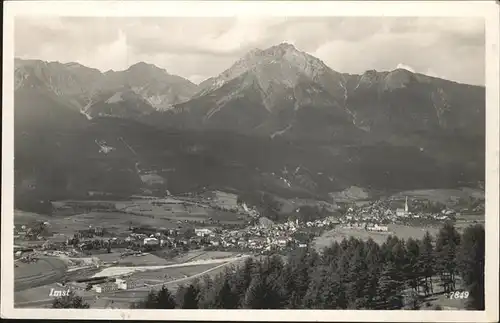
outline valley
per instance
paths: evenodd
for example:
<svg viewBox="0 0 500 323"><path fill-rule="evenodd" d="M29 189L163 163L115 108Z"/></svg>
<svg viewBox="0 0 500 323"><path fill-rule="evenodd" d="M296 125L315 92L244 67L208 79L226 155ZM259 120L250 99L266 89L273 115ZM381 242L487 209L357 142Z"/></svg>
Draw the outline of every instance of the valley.
<svg viewBox="0 0 500 323"><path fill-rule="evenodd" d="M14 213L15 307L51 307L53 300L47 291L68 287L94 308L128 308L165 284L171 290L224 273L235 273L251 259L270 259L274 254L286 261L289 254L313 251L320 253L334 245L353 243L383 246L393 238L421 241L427 233L438 235L444 223L452 223L460 235L468 226L485 223L485 87L457 83L398 68L390 71L369 70L358 75L337 72L317 58L286 43L248 52L222 73L197 84L151 64L140 62L122 71L104 72L78 64L15 59L15 209Z"/></svg>

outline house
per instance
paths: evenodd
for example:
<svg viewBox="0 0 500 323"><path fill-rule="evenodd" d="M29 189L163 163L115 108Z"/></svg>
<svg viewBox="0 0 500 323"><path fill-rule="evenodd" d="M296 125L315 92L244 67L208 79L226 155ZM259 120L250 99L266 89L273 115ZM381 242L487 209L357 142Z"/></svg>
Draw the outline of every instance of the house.
<svg viewBox="0 0 500 323"><path fill-rule="evenodd" d="M117 287L117 289L124 290L128 289L127 288L127 282L123 279L121 279L117 278L115 282L115 283Z"/></svg>
<svg viewBox="0 0 500 323"><path fill-rule="evenodd" d="M105 282L107 283L93 285L92 289L97 293L102 293L114 291L119 289L116 283L112 282Z"/></svg>
<svg viewBox="0 0 500 323"><path fill-rule="evenodd" d="M276 239L277 244L280 246L286 246L286 245L288 241L286 237L281 236Z"/></svg>
<svg viewBox="0 0 500 323"><path fill-rule="evenodd" d="M389 230L387 226L380 226L377 224L376 224L373 226L368 228L369 230L374 231L383 232L387 232Z"/></svg>
<svg viewBox="0 0 500 323"><path fill-rule="evenodd" d="M145 238L143 242L145 246L146 245L155 245L159 244L159 243L158 239L154 238Z"/></svg>
<svg viewBox="0 0 500 323"><path fill-rule="evenodd" d="M195 229L195 234L200 237L204 237L203 236L212 234L212 230L206 228L202 228L200 229Z"/></svg>

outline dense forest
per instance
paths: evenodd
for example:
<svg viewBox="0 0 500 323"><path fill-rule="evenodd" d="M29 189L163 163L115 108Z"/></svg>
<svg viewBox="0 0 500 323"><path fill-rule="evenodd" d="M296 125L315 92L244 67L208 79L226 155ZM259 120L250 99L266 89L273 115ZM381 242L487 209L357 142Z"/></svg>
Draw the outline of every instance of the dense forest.
<svg viewBox="0 0 500 323"><path fill-rule="evenodd" d="M425 298L438 290L448 293L458 290L468 292L467 309L484 310L484 285L485 231L482 225L469 226L460 234L451 223L445 223L435 238L428 233L420 240L411 239L405 240L391 236L380 246L372 240L365 241L353 238L334 243L320 253L310 248L296 249L284 259L278 255L259 258L248 258L242 266L231 268L213 278L207 276L186 286L180 286L174 294L165 287L158 291L151 291L146 299L133 304L131 308L160 309L197 309L234 309L239 308L258 309L418 309L422 307ZM68 307L74 301L67 299ZM58 307L62 307L58 299ZM462 288L458 287L459 280Z"/></svg>

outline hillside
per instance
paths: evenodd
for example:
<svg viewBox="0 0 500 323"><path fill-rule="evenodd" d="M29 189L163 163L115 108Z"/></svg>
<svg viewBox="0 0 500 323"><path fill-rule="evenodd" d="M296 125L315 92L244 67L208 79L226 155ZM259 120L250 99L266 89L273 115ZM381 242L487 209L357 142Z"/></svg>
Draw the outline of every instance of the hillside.
<svg viewBox="0 0 500 323"><path fill-rule="evenodd" d="M268 49L251 51L226 71L197 86L150 64L139 63L124 71L103 73L76 63L64 64L52 62L16 60L15 83L15 144L16 196L19 202L32 199L83 198L91 191L108 192L123 196L144 191L163 194L166 188L173 193L196 190L202 187L229 188L238 191L266 191L282 196L327 197L330 192L341 191L352 186L378 190L403 190L465 186L484 181L484 88L451 82L399 69L387 72L368 71L362 75L349 75L336 72L319 60L285 43Z"/></svg>
<svg viewBox="0 0 500 323"><path fill-rule="evenodd" d="M319 141L356 140L386 140L393 136L412 136L424 134L435 138L457 132L471 136L484 136L485 104L484 88L439 79L401 69L386 72L368 71L361 75L354 75L338 73L313 56L298 50L291 45L285 43L262 50L253 50L221 74L200 84L201 91L190 100L177 105L162 118L160 122L176 127L203 129L224 129L248 134L274 137L281 136L291 139L307 139Z"/></svg>

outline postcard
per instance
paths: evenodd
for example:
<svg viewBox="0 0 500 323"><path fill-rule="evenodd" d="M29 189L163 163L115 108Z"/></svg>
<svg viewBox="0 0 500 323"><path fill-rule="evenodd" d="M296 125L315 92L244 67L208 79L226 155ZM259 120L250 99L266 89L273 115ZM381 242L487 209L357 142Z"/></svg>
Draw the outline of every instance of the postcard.
<svg viewBox="0 0 500 323"><path fill-rule="evenodd" d="M327 1L11 1L4 5L1 315L5 318L194 320L267 321L356 321L481 322L498 322L499 106L499 7L497 2Z"/></svg>

